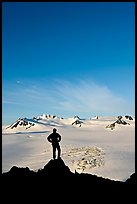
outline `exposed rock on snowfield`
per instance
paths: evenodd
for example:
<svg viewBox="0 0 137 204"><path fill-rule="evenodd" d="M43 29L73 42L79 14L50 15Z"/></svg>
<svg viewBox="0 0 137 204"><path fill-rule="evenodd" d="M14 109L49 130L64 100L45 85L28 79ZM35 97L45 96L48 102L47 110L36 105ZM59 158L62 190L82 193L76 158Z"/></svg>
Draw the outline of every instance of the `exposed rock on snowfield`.
<svg viewBox="0 0 137 204"><path fill-rule="evenodd" d="M124 117L121 116L116 117L118 118L115 122L111 124L106 126L106 128L111 128L112 131L115 127L117 122L117 124L120 124L125 125L129 125L131 124L122 119ZM133 120L134 119L130 116L125 116L126 119ZM131 119L129 119L129 118L130 118Z"/></svg>
<svg viewBox="0 0 137 204"><path fill-rule="evenodd" d="M122 119L122 116L120 116L116 117L120 120Z"/></svg>
<svg viewBox="0 0 137 204"><path fill-rule="evenodd" d="M72 125L73 127L90 128L94 127L94 124L99 125L100 123L104 124L104 127L109 128L112 130L116 129L116 124L129 125L131 124L127 121L126 120L132 120L134 119L130 116L125 116L125 119L124 121L122 116L118 116L117 119L117 120L110 124L107 124L107 121L109 121L104 118L106 117L99 117L97 116L91 119L82 119L78 116L75 116L71 118L65 118L61 117L61 118L55 115L45 114L38 116L31 119L25 118L20 118L11 125L8 126L2 129L4 135L4 133L9 133L27 132L27 129L29 132L46 131L51 131L51 129L53 126L58 127L68 126ZM114 117L113 117L114 119L116 118ZM109 120L112 121L112 119ZM105 123L106 120L106 125Z"/></svg>
<svg viewBox="0 0 137 204"><path fill-rule="evenodd" d="M115 127L115 123L113 123L111 124L106 126L106 128L111 128L112 131Z"/></svg>
<svg viewBox="0 0 137 204"><path fill-rule="evenodd" d="M78 120L76 120L71 124L74 125L79 125L80 128L81 126L81 125L83 122L77 119Z"/></svg>
<svg viewBox="0 0 137 204"><path fill-rule="evenodd" d="M73 148L68 151L64 152L63 155L63 156L68 157L70 157L73 168L78 172L80 172L80 173L95 167L99 167L104 165L104 154L105 154L102 149L99 148L94 146L95 147L85 147Z"/></svg>
<svg viewBox="0 0 137 204"><path fill-rule="evenodd" d="M130 116L126 115L125 118L131 120L132 120L134 119Z"/></svg>
<svg viewBox="0 0 137 204"><path fill-rule="evenodd" d="M42 115L37 117L34 117L38 120L42 120L43 118L43 120L47 119L51 119L60 118L55 115L45 114Z"/></svg>
<svg viewBox="0 0 137 204"><path fill-rule="evenodd" d="M31 127L35 126L35 131L38 127L39 131L41 127L42 131L44 127L55 126L69 126L71 125L75 127L83 127L81 128L88 127L92 127L92 121L98 121L99 123L104 120L104 125L105 125L105 121L107 121L106 119L100 116L99 118L98 116L88 119L82 119L78 116L75 116L71 118L65 118L61 117L61 118L55 115L46 114L42 114L42 115L35 117L31 118L33 119L24 118L20 118L11 125L5 128L7 129L4 130L3 128L3 133L7 131L6 130L12 130L12 133L14 129L16 133L19 129L19 132L29 129L29 131L33 131L33 128ZM109 128L112 130L116 128L116 122L117 124L128 125L126 124L130 125L129 123L124 120L122 116L118 116L116 121L115 121L112 123L105 126L104 127ZM134 119L130 116L125 116L125 119L128 120L132 120Z"/></svg>
<svg viewBox="0 0 137 204"><path fill-rule="evenodd" d="M19 118L16 122L6 128L7 129L12 128L10 129L16 128L20 126L27 128L25 129L31 128L29 127L36 125L34 123L27 120L27 118Z"/></svg>
<svg viewBox="0 0 137 204"><path fill-rule="evenodd" d="M76 119L80 120L80 117L78 116L74 116L74 119Z"/></svg>
<svg viewBox="0 0 137 204"><path fill-rule="evenodd" d="M129 126L130 124L123 120L122 119L123 117L122 116L118 116L118 120L114 123L126 125L128 124Z"/></svg>

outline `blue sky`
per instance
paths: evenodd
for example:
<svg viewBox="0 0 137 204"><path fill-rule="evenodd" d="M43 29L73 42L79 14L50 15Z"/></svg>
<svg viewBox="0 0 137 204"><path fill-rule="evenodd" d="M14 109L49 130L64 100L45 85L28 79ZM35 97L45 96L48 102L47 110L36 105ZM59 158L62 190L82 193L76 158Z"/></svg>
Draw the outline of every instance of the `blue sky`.
<svg viewBox="0 0 137 204"><path fill-rule="evenodd" d="M135 23L134 19L135 15L135 3L123 2L64 2L3 2L2 5L2 120L3 124L8 124L13 122L20 117L27 117L31 118L45 113L57 115L61 117L70 117L76 115L87 118L96 115L123 115L127 114L134 115L135 109Z"/></svg>

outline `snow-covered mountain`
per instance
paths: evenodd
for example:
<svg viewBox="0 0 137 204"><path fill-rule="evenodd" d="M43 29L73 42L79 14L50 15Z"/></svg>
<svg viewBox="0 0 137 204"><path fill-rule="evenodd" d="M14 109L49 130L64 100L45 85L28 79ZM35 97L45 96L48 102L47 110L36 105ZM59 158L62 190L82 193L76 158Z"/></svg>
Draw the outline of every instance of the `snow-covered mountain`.
<svg viewBox="0 0 137 204"><path fill-rule="evenodd" d="M71 126L81 128L87 128L87 127L91 128L96 126L98 125L103 127L101 128L109 128L112 130L116 128L116 126L121 124L124 125L130 125L130 122L135 120L130 116L126 115L127 116L108 116L110 117L104 116L96 116L92 118L88 119L82 119L78 116L75 116L71 118L67 118L59 117L55 115L46 114L42 114L42 115L35 117L30 118L32 119L25 118L21 118L17 119L14 123L8 126L4 126L2 129L2 132L5 133L11 133L26 132L45 131L51 131L52 128L55 127Z"/></svg>
<svg viewBox="0 0 137 204"><path fill-rule="evenodd" d="M33 117L34 120L44 120L51 119L60 118L55 115L45 114L43 114L37 117Z"/></svg>
<svg viewBox="0 0 137 204"><path fill-rule="evenodd" d="M52 132L54 127L56 128L62 139L60 143L61 147L61 157L74 173L75 169L79 173L83 172L90 173L107 178L125 181L135 170L135 118L124 116L101 116L91 117L88 119L84 119L78 116L68 118L64 118L53 115L44 114L39 116L31 118L20 118L10 125L2 127L2 171L7 171L14 165L21 167L28 167L35 170L42 168L45 163L52 157L52 150L51 146L47 140L48 135Z"/></svg>
<svg viewBox="0 0 137 204"><path fill-rule="evenodd" d="M35 125L34 122L30 122L29 119L25 118L20 118L12 124L5 129L12 129L16 128L20 126L21 127L25 127L27 129Z"/></svg>

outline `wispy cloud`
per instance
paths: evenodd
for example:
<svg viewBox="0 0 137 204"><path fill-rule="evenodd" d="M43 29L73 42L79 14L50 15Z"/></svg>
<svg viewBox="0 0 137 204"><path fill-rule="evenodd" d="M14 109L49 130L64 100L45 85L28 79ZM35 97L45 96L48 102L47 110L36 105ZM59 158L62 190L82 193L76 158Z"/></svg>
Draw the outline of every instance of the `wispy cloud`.
<svg viewBox="0 0 137 204"><path fill-rule="evenodd" d="M76 82L78 83L71 83L67 81L59 82L56 86L61 99L59 102L58 107L60 107L65 110L75 111L86 114L90 112L91 113L107 114L120 113L128 112L132 110L132 107L130 107L127 101L121 97L119 97L113 94L113 93L109 88L105 86L101 86L93 82L89 81L80 80Z"/></svg>
<svg viewBox="0 0 137 204"><path fill-rule="evenodd" d="M96 114L100 115L123 114L134 112L134 107L129 104L125 99L116 95L106 86L99 85L89 80L85 80L69 81L58 80L48 83L44 83L46 82L40 84L36 83L32 85L25 85L17 88L12 92L4 98L3 103L11 104L22 105L26 106L29 111L29 108L34 109L34 115L36 110L44 113L46 110L48 113L55 112L60 112L63 116L69 113L69 115L77 114L88 115Z"/></svg>
<svg viewBox="0 0 137 204"><path fill-rule="evenodd" d="M20 103L11 101L7 101L3 100L2 103L5 104L18 105L23 105Z"/></svg>

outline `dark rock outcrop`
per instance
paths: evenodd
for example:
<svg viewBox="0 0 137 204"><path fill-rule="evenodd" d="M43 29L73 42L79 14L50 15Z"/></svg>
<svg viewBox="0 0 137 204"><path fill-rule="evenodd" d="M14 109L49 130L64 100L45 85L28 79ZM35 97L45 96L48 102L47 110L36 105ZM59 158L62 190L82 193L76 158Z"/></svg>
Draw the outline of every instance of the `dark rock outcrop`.
<svg viewBox="0 0 137 204"><path fill-rule="evenodd" d="M128 124L129 126L130 124L123 120L119 119L114 123L126 125Z"/></svg>
<svg viewBox="0 0 137 204"><path fill-rule="evenodd" d="M26 193L32 196L31 198L38 194L38 189L41 197L43 194L43 198L48 199L48 197L51 201L65 197L65 202L69 200L72 201L72 197L76 199L76 201L83 199L83 201L91 199L96 198L97 202L99 198L102 201L101 193L106 198L111 193L117 197L116 195L120 195L122 197L130 197L132 194L132 200L134 200L134 195L135 185L135 174L131 175L131 176L128 180L124 182L107 179L90 174L84 173L79 174L75 170L75 174L71 172L68 166L67 167L62 159L56 160L51 160L45 165L43 169L39 169L37 172L31 171L28 167L24 168L19 168L15 166L11 168L8 172L2 174L3 184L3 191L7 193L7 189L13 189L14 193L18 191L23 197ZM30 189L34 193L30 194ZM97 193L97 198L94 194ZM129 192L132 188L131 194ZM21 191L21 187L23 188Z"/></svg>
<svg viewBox="0 0 137 204"><path fill-rule="evenodd" d="M26 129L31 128L29 127L36 125L32 122L31 122L26 118L20 118L16 121L14 121L16 122L6 128L7 129L11 129L19 127L25 127Z"/></svg>
<svg viewBox="0 0 137 204"><path fill-rule="evenodd" d="M127 184L136 184L136 177L134 176L136 176L134 172L130 177L130 179L129 177L126 181Z"/></svg>
<svg viewBox="0 0 137 204"><path fill-rule="evenodd" d="M112 131L115 127L115 123L113 123L111 124L106 126L106 128L111 128Z"/></svg>
<svg viewBox="0 0 137 204"><path fill-rule="evenodd" d="M111 128L112 131L116 126L116 122L118 124L126 125L130 125L130 123L125 122L127 121L122 120L122 116L118 116L117 118L118 118L115 122L111 124L106 126L106 128ZM129 116L124 116L127 118L125 119L129 118ZM130 118L130 120L131 120L131 119Z"/></svg>
<svg viewBox="0 0 137 204"><path fill-rule="evenodd" d="M72 124L73 125L79 125L80 128L82 123L83 125L83 122L79 120L75 120Z"/></svg>
<svg viewBox="0 0 137 204"><path fill-rule="evenodd" d="M126 182L117 181L109 179L107 179L90 174L86 173L80 173L80 174L75 171L75 173L71 172L68 166L65 165L64 161L60 158L61 159L51 160L45 165L43 169L39 169L38 171L33 171L28 168L29 167L24 168L13 166L10 170L10 171L2 173L3 177L10 177L14 176L21 177L28 177L28 176L36 178L37 177L41 177L44 179L45 177L47 182L47 180L58 179L64 179L64 181L79 181L86 182L94 184L100 184L123 185L126 183L131 184L135 183L135 173L131 175L129 179L126 180Z"/></svg>
<svg viewBox="0 0 137 204"><path fill-rule="evenodd" d="M130 116L126 115L125 118L131 120L132 120L134 119Z"/></svg>

